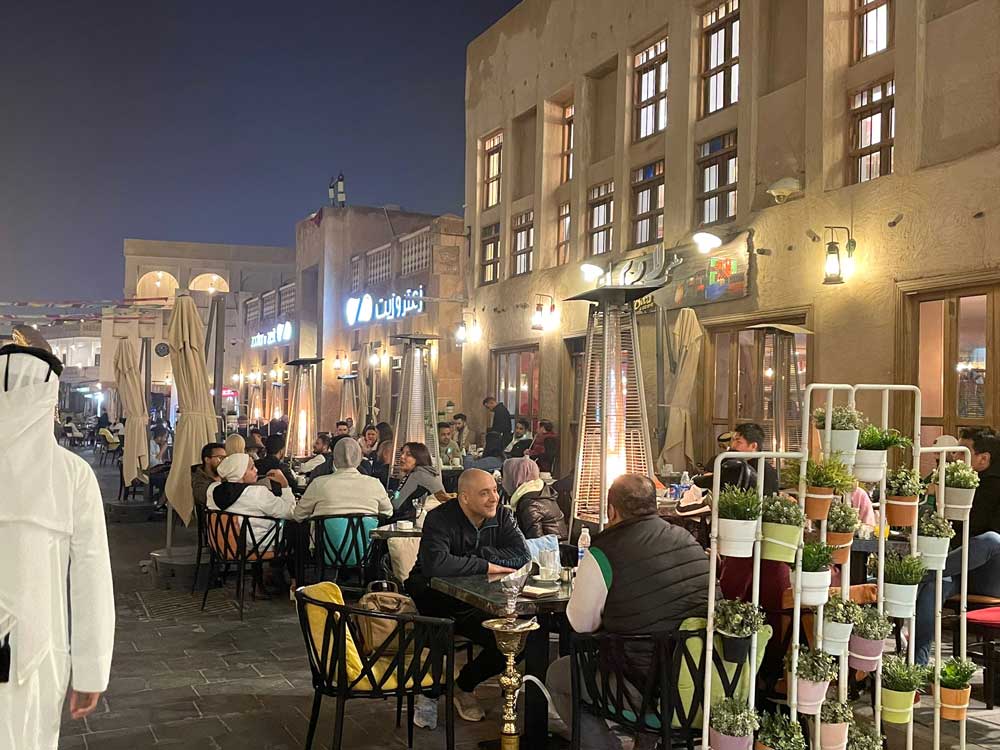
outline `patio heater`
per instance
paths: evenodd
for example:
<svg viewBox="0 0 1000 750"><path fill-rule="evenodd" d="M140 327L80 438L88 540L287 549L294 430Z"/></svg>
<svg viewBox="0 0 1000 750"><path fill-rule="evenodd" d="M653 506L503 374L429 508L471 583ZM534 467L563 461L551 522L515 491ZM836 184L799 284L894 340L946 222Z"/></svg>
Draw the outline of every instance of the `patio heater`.
<svg viewBox="0 0 1000 750"><path fill-rule="evenodd" d="M642 381L634 301L655 291L660 285L606 285L580 294L568 299L591 302L587 332L582 405L579 420L579 438L572 517L597 524L602 531L607 519L607 492L613 481L622 474L631 473L653 477L653 469L649 427Z"/></svg>
<svg viewBox="0 0 1000 750"><path fill-rule="evenodd" d="M305 457L311 454L312 440L317 431L316 386L316 366L324 360L320 358L301 358L287 362L287 366L293 368L292 387L288 414L287 447L289 455L294 458Z"/></svg>
<svg viewBox="0 0 1000 750"><path fill-rule="evenodd" d="M261 374L257 372L255 373L250 373L248 377L249 387L247 413L248 421L259 425L263 416L263 410L261 388Z"/></svg>
<svg viewBox="0 0 1000 750"><path fill-rule="evenodd" d="M284 381L285 371L282 365L276 363L269 374L270 380L270 388L267 403L267 409L266 420L269 422L273 420L279 420L284 416L283 409L283 389L285 385Z"/></svg>
<svg viewBox="0 0 1000 750"><path fill-rule="evenodd" d="M399 478L399 455L403 444L409 442L422 442L428 447L434 466L440 466L440 452L436 426L437 412L435 392L430 359L430 341L438 340L439 336L424 334L408 334L392 337L404 343L404 352L402 362L402 376L399 403L395 417L392 476Z"/></svg>
<svg viewBox="0 0 1000 750"><path fill-rule="evenodd" d="M366 425L365 419L367 415L362 394L362 384L358 375L353 373L338 376L341 386L340 421L351 419L358 430L362 430Z"/></svg>

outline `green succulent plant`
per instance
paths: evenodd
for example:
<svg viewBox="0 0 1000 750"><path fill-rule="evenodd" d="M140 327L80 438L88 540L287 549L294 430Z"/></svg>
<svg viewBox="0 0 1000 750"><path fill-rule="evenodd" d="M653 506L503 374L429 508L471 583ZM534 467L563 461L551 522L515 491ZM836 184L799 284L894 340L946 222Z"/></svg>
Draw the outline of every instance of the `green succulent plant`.
<svg viewBox="0 0 1000 750"><path fill-rule="evenodd" d="M971 660L963 660L952 657L941 666L939 682L941 687L950 689L961 690L968 686L978 669L977 665Z"/></svg>
<svg viewBox="0 0 1000 750"><path fill-rule="evenodd" d="M918 472L908 468L901 468L888 474L886 480L886 491L888 496L907 497L919 496L923 491L924 485Z"/></svg>
<svg viewBox="0 0 1000 750"><path fill-rule="evenodd" d="M979 475L971 466L963 461L953 461L947 463L945 469L945 486L960 489L974 489L979 487ZM928 485L931 489L939 483L938 469L932 472Z"/></svg>
<svg viewBox="0 0 1000 750"><path fill-rule="evenodd" d="M818 649L800 648L796 669L796 677L815 682L821 682L833 680L837 677L837 667L834 657Z"/></svg>
<svg viewBox="0 0 1000 750"><path fill-rule="evenodd" d="M778 713L764 714L757 736L757 741L772 750L805 750L806 744L801 727L798 722L791 721L789 717Z"/></svg>
<svg viewBox="0 0 1000 750"><path fill-rule="evenodd" d="M869 424L860 431L858 441L858 448L862 450L886 450L892 447L907 447L912 445L912 440L894 429L885 429Z"/></svg>
<svg viewBox="0 0 1000 750"><path fill-rule="evenodd" d="M862 639L883 641L892 630L892 621L884 614L879 612L875 606L862 606L860 610L860 614L854 625L853 633Z"/></svg>
<svg viewBox="0 0 1000 750"><path fill-rule="evenodd" d="M921 583L926 573L926 568L920 557L909 555L901 555L897 552L891 550L886 553L884 564L884 579L886 583L901 585L916 585Z"/></svg>
<svg viewBox="0 0 1000 750"><path fill-rule="evenodd" d="M832 557L834 549L828 545L817 542L811 542L804 544L802 552L802 570L805 572L819 572L828 569L832 563Z"/></svg>
<svg viewBox="0 0 1000 750"><path fill-rule="evenodd" d="M831 430L860 430L865 426L866 421L862 412L845 405L840 406L834 406L831 412ZM822 408L816 408L813 413L814 422L817 428L822 431L826 426L826 410Z"/></svg>
<svg viewBox="0 0 1000 750"><path fill-rule="evenodd" d="M873 725L867 722L855 723L850 726L848 733L847 750L882 750L883 746L883 740L881 734L877 731Z"/></svg>
<svg viewBox="0 0 1000 750"><path fill-rule="evenodd" d="M852 600L838 597L833 597L828 602L824 608L824 619L828 621L847 624L856 624L862 615L862 611L860 606Z"/></svg>
<svg viewBox="0 0 1000 750"><path fill-rule="evenodd" d="M956 532L951 523L947 519L931 510L927 510L921 516L918 523L918 535L927 537L940 538L953 538Z"/></svg>
<svg viewBox="0 0 1000 750"><path fill-rule="evenodd" d="M741 489L733 485L726 485L720 492L718 500L718 514L720 519L741 520L756 520L761 514L762 504L755 488L749 489Z"/></svg>
<svg viewBox="0 0 1000 750"><path fill-rule="evenodd" d="M749 737L761 726L757 712L750 708L744 699L730 697L720 701L712 707L710 717L710 726L721 734L733 737Z"/></svg>
<svg viewBox="0 0 1000 750"><path fill-rule="evenodd" d="M805 521L805 516L803 510L795 500L787 496L775 495L768 495L763 499L762 518L763 522L802 527Z"/></svg>
<svg viewBox="0 0 1000 750"><path fill-rule="evenodd" d="M823 703L821 710L821 723L827 724L854 723L854 714L853 709L848 703L839 701L827 701Z"/></svg>
<svg viewBox="0 0 1000 750"><path fill-rule="evenodd" d="M832 488L835 494L842 494L854 487L854 479L847 467L839 458L833 456L823 461L808 460L806 466L806 482L809 486L825 488ZM782 469L782 479L786 486L798 487L800 476L800 463L796 461L788 461Z"/></svg>
<svg viewBox="0 0 1000 750"><path fill-rule="evenodd" d="M835 501L831 505L827 519L827 531L837 533L852 533L857 530L860 525L860 519L858 511L851 505L847 503Z"/></svg>
<svg viewBox="0 0 1000 750"><path fill-rule="evenodd" d="M735 637L748 637L759 631L766 622L763 610L749 602L733 599L721 599L716 602L714 621L716 630Z"/></svg>
<svg viewBox="0 0 1000 750"><path fill-rule="evenodd" d="M882 688L900 692L911 692L919 690L925 686L931 670L926 666L918 664L909 664L905 658L895 654L888 654L883 657L881 669Z"/></svg>

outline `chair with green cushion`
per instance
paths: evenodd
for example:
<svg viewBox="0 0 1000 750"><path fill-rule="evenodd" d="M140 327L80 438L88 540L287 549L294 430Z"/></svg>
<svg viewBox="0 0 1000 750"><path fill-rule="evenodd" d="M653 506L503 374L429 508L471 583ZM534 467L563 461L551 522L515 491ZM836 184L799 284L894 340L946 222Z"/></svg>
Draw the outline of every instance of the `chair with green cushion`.
<svg viewBox="0 0 1000 750"><path fill-rule="evenodd" d="M351 514L320 516L313 517L316 555L315 560L319 568L320 580L326 580L326 567L334 568L335 572L333 580L340 580L340 576L352 571L357 571L361 586L365 586L365 571L370 543L370 531L377 527L379 520L377 515Z"/></svg>

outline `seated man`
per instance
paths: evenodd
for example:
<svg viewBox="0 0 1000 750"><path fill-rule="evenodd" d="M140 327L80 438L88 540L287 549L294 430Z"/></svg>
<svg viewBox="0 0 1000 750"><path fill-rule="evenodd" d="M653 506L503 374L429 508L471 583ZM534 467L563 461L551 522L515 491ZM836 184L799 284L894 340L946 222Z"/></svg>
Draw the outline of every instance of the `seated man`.
<svg viewBox="0 0 1000 750"><path fill-rule="evenodd" d="M233 454L225 458L219 465L218 472L221 480L209 486L207 507L211 510L220 510L240 515L273 519L292 519L295 507L295 499L283 474L277 470L269 471L267 478L281 487L281 494L277 496L266 487L258 484L256 468L249 454ZM273 543L275 535L268 536L274 526L274 521L253 518L250 523L254 539L247 538L248 547L268 541L260 547L260 551L266 550Z"/></svg>
<svg viewBox="0 0 1000 750"><path fill-rule="evenodd" d="M527 419L522 418L518 418L515 422L513 438L507 445L504 450L506 457L515 458L523 457L532 444L534 439L530 429L530 424Z"/></svg>
<svg viewBox="0 0 1000 750"><path fill-rule="evenodd" d="M294 476L284 462L286 443L284 435L280 434L268 435L265 441L265 456L254 462L259 476L266 476L271 470L278 470L284 475L288 486L294 486L296 481ZM276 494L280 494L282 488L272 482L271 488Z"/></svg>
<svg viewBox="0 0 1000 750"><path fill-rule="evenodd" d="M218 474L218 466L226 456L225 446L221 443L213 442L205 445L201 452L201 464L191 467L193 499L196 505L205 506L207 502L207 491L210 485L221 480Z"/></svg>
<svg viewBox="0 0 1000 750"><path fill-rule="evenodd" d="M326 462L328 451L329 453L329 437L323 433L319 433L314 441L312 448L314 456L302 462L299 466L299 471L303 474L309 475L313 471Z"/></svg>
<svg viewBox="0 0 1000 750"><path fill-rule="evenodd" d="M608 523L604 531L594 537L588 554L582 559L566 613L570 624L577 632L603 631L620 634L649 634L674 630L688 617L706 617L709 579L709 560L705 552L688 532L661 519L657 514L655 485L645 476L624 475L615 480L608 492ZM569 657L562 657L549 666L546 682L559 715L569 727L573 706ZM616 748L620 745L604 721L583 712L581 728L584 748ZM631 684L625 687L641 693L641 684L651 668L649 652L643 649L629 650L626 670Z"/></svg>
<svg viewBox="0 0 1000 750"><path fill-rule="evenodd" d="M314 443L313 450L319 452L317 457L322 457L322 461L308 472L310 481L318 477L333 473L332 452L333 446L335 439L327 433L320 433Z"/></svg>
<svg viewBox="0 0 1000 750"><path fill-rule="evenodd" d="M471 429L467 426L467 416L463 413L457 413L452 417L453 431L453 438L461 450L463 454L468 451L469 446L474 442Z"/></svg>
<svg viewBox="0 0 1000 750"><path fill-rule="evenodd" d="M357 440L339 440L333 452L334 474L319 477L310 484L294 510L294 520L303 521L315 516L362 514L392 516L393 508L383 485L373 477L364 475L357 469L362 460L362 452Z"/></svg>
<svg viewBox="0 0 1000 750"><path fill-rule="evenodd" d="M452 618L455 622L455 632L466 637L481 647L479 654L463 667L457 678L454 700L459 717L467 721L480 721L485 716L473 692L478 684L501 673L505 665L505 659L497 647L493 634L481 626L489 615L430 588L430 579L436 577L505 574L525 566L531 559L526 544L509 508L500 506L496 483L491 474L475 469L463 471L459 480L457 501L446 502L426 514L417 560L406 582L406 587L421 615ZM433 729L437 724L437 699L417 695L414 722L417 726Z"/></svg>
<svg viewBox="0 0 1000 750"><path fill-rule="evenodd" d="M736 452L754 452L764 450L765 433L762 427L755 423L744 423L737 426L731 434L730 450ZM720 488L729 484L742 486L740 479L746 477L747 486L756 487L756 478L757 460L746 461L734 458L725 460L722 465ZM778 474L772 463L767 460L764 465L764 495L777 494L779 487ZM692 483L704 489L711 489L713 481L711 470L694 478ZM752 473L745 473L744 466L750 468Z"/></svg>
<svg viewBox="0 0 1000 750"><path fill-rule="evenodd" d="M152 429L151 440L149 445L148 464L149 481L154 495L159 497L160 505L164 503L162 496L171 465L168 459L168 430L160 425Z"/></svg>
<svg viewBox="0 0 1000 750"><path fill-rule="evenodd" d="M458 459L460 466L463 453L458 443L453 440L453 431L451 422L444 421L437 423L439 445L439 449L442 465L446 467L454 465L455 459Z"/></svg>
<svg viewBox="0 0 1000 750"><path fill-rule="evenodd" d="M969 516L968 569L968 593L1000 598L1000 503L1000 437L990 432L979 432L971 438L971 465L978 473L980 480ZM929 572L919 589L916 610L915 637L916 648L915 657L916 663L927 664L933 642L935 610L934 572ZM943 573L943 600L959 592L962 549L958 547L949 553ZM952 542L961 545L962 523L955 522L956 535Z"/></svg>
<svg viewBox="0 0 1000 750"><path fill-rule="evenodd" d="M335 431L334 436L346 436L350 434L350 426L347 421L343 420L335 422Z"/></svg>

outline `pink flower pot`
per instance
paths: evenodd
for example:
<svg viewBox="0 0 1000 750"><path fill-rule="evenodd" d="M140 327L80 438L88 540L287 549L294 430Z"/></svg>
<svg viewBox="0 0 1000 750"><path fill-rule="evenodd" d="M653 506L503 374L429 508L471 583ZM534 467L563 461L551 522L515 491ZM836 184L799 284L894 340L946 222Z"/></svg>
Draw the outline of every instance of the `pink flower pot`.
<svg viewBox="0 0 1000 750"><path fill-rule="evenodd" d="M797 696L796 696L798 712L807 715L814 715L818 714L823 703L830 683L829 681L817 682L812 681L801 678L797 678Z"/></svg>
<svg viewBox="0 0 1000 750"><path fill-rule="evenodd" d="M878 669L884 645L882 640L873 640L862 638L852 633L848 647L849 659L848 663L850 668L870 672Z"/></svg>
<svg viewBox="0 0 1000 750"><path fill-rule="evenodd" d="M722 734L713 729L709 728L709 737L710 745L712 750L750 750L753 740L753 736L741 737L734 737Z"/></svg>
<svg viewBox="0 0 1000 750"><path fill-rule="evenodd" d="M846 747L849 727L849 723L828 724L821 724L821 744L822 750L844 750Z"/></svg>

